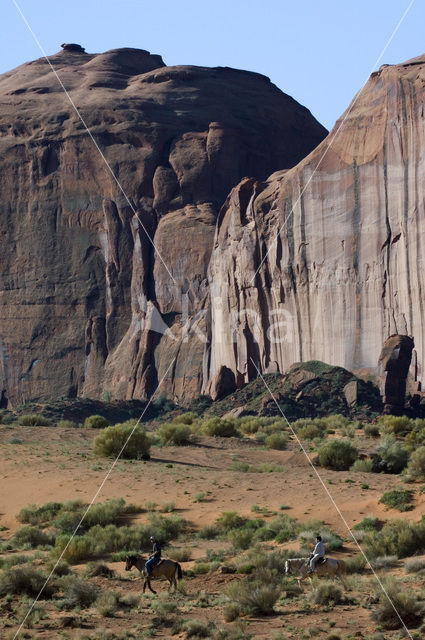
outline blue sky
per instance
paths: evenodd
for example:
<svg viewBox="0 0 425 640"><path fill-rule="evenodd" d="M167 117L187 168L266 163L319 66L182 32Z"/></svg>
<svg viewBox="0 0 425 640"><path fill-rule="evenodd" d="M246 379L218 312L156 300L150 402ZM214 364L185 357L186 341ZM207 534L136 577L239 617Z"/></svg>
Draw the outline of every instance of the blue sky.
<svg viewBox="0 0 425 640"><path fill-rule="evenodd" d="M330 129L368 77L410 0L262 0L214 0L163 0L159 2L135 0L16 0L48 55L58 52L61 42L78 42L89 52L98 52L125 46L142 48L162 55L167 65L188 64L214 66L228 66L256 71L265 74L281 89L309 108L320 122ZM3 23L0 63L0 73L40 56L40 51L11 0L2 0L1 18ZM396 63L425 53L425 0L416 0L379 63Z"/></svg>

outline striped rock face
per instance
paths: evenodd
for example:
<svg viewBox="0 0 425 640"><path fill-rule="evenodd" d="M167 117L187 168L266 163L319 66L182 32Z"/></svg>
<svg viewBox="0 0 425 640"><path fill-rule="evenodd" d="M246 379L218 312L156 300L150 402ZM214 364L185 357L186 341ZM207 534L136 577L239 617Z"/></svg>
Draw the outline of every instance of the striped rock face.
<svg viewBox="0 0 425 640"><path fill-rule="evenodd" d="M376 373L382 345L390 335L399 334L415 338L410 374L423 380L425 360L424 306L425 274L423 263L425 252L425 55L400 65L384 66L372 76L323 142L293 169L272 174L266 181L244 180L232 192L221 212L209 268L211 288L210 347L206 383L225 365L243 382L256 375L253 360L263 372L284 371L296 361L319 360L351 370L365 369Z"/></svg>

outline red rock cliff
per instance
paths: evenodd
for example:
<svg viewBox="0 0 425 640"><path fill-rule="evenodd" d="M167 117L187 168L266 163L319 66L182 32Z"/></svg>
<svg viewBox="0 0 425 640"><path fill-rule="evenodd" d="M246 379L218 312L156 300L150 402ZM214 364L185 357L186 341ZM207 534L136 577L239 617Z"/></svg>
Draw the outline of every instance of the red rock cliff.
<svg viewBox="0 0 425 640"><path fill-rule="evenodd" d="M209 271L212 293L210 333L211 347L206 354L206 384L225 365L243 382L257 375L251 359L264 371L285 371L293 362L317 359L349 369L366 368L375 371L383 342L392 334L405 334L414 336L413 375L423 378L425 359L424 307L425 273L423 266L425 247L425 55L400 65L384 66L372 76L326 139L292 170L277 172L266 181L244 180L231 192L220 217ZM264 256L263 266L256 272Z"/></svg>
<svg viewBox="0 0 425 640"><path fill-rule="evenodd" d="M310 113L260 75L226 68L166 67L160 57L141 50L121 49L94 55L67 49L49 58L122 187L127 201L45 60L39 59L0 76L0 144L1 156L0 229L0 406L15 405L28 400L81 395L145 398L173 361L160 393L175 397L197 395L208 378L204 338L208 322L205 312L209 307L207 272L214 237L217 214L231 188L246 175L263 180L274 170L293 167L327 135ZM155 252L143 228L155 242ZM181 328L192 329L187 338Z"/></svg>

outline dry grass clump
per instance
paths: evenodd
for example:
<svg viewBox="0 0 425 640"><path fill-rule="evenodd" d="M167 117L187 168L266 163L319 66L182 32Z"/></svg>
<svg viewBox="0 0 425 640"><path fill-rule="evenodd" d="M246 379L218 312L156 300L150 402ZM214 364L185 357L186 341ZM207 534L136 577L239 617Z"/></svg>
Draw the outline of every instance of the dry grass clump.
<svg viewBox="0 0 425 640"><path fill-rule="evenodd" d="M392 434L400 436L407 434L413 425L412 426L413 421L409 420L408 416L403 416L383 415L378 418L378 424L381 429L383 433Z"/></svg>
<svg viewBox="0 0 425 640"><path fill-rule="evenodd" d="M74 575L69 575L61 579L61 585L63 592L64 598L62 602L62 608L69 609L76 607L86 608L91 606L96 600L98 596L98 591L95 586L88 582L81 579Z"/></svg>
<svg viewBox="0 0 425 640"><path fill-rule="evenodd" d="M233 582L226 588L226 594L230 601L239 606L242 613L249 615L271 615L274 611L274 607L281 594L280 586L273 581L268 583L260 581L255 581L247 579Z"/></svg>
<svg viewBox="0 0 425 640"><path fill-rule="evenodd" d="M367 563L365 557L360 553L352 557L345 559L346 566L347 570L347 573L351 574L356 573L361 573L365 568Z"/></svg>
<svg viewBox="0 0 425 640"><path fill-rule="evenodd" d="M375 558L381 556L393 555L401 558L425 552L425 519L415 523L410 523L401 519L387 522L380 531L370 531L365 535L364 540L366 546L365 552L368 557Z"/></svg>
<svg viewBox="0 0 425 640"><path fill-rule="evenodd" d="M18 424L22 426L52 426L52 423L45 417L40 414L26 414L18 417Z"/></svg>
<svg viewBox="0 0 425 640"><path fill-rule="evenodd" d="M54 536L34 526L28 525L18 529L13 539L14 544L18 547L27 547L34 548L46 546L53 544L54 540Z"/></svg>
<svg viewBox="0 0 425 640"><path fill-rule="evenodd" d="M98 576L110 578L114 577L115 572L111 569L104 563L100 562L89 562L86 568L85 575L88 577L98 577Z"/></svg>
<svg viewBox="0 0 425 640"><path fill-rule="evenodd" d="M3 570L0 576L0 595L5 596L9 594L16 595L27 595L32 597L36 597L45 584L47 577L45 573L30 565L21 565ZM56 584L50 580L44 588L42 595L42 599L51 598L57 589Z"/></svg>
<svg viewBox="0 0 425 640"><path fill-rule="evenodd" d="M75 422L70 420L65 419L61 419L56 423L56 427L61 428L76 428L77 426Z"/></svg>
<svg viewBox="0 0 425 640"><path fill-rule="evenodd" d="M415 594L406 592L402 590L400 585L394 580L388 580L385 584L385 588L388 596L381 590L376 594L380 601L374 607L371 613L371 618L385 630L397 629L403 627L399 615L407 627L413 627L419 625L423 617L423 606L418 600Z"/></svg>
<svg viewBox="0 0 425 640"><path fill-rule="evenodd" d="M308 597L314 604L327 605L335 605L340 603L342 598L342 592L333 582L329 581L321 581L318 586L313 589L310 593Z"/></svg>
<svg viewBox="0 0 425 640"><path fill-rule="evenodd" d="M105 428L101 434L94 439L94 454L105 457L116 457L122 450L121 457L129 459L150 459L149 453L151 444L151 440L143 427L134 420L129 421Z"/></svg>
<svg viewBox="0 0 425 640"><path fill-rule="evenodd" d="M404 565L406 572L411 573L417 573L421 572L425 570L425 559L423 558L411 558L407 560L406 561Z"/></svg>
<svg viewBox="0 0 425 640"><path fill-rule="evenodd" d="M96 608L102 617L113 617L116 613L120 607L120 599L119 594L113 591L104 591L97 597L96 602Z"/></svg>
<svg viewBox="0 0 425 640"><path fill-rule="evenodd" d="M212 637L214 627L211 623L207 624L199 620L192 619L186 621L183 625L183 629L185 633L185 639L194 638L208 638Z"/></svg>
<svg viewBox="0 0 425 640"><path fill-rule="evenodd" d="M406 467L409 457L409 453L403 443L398 440L393 434L391 434L384 437L376 450L378 458L377 470L398 474Z"/></svg>
<svg viewBox="0 0 425 640"><path fill-rule="evenodd" d="M192 550L189 548L170 548L166 551L169 558L177 562L186 562L192 560Z"/></svg>
<svg viewBox="0 0 425 640"><path fill-rule="evenodd" d="M414 480L425 480L425 446L421 446L412 453L408 466L407 471L409 477Z"/></svg>
<svg viewBox="0 0 425 640"><path fill-rule="evenodd" d="M372 472L373 468L373 464L371 460L369 459L357 459L350 468L350 471L355 472L364 472L368 473Z"/></svg>

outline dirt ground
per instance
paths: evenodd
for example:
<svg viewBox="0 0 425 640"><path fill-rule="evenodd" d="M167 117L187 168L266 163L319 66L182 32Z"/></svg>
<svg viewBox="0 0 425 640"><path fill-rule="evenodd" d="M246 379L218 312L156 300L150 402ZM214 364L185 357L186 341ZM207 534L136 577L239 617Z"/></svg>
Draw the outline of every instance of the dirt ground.
<svg viewBox="0 0 425 640"><path fill-rule="evenodd" d="M321 483L306 458L293 441L285 451L268 450L248 439L202 437L193 445L181 447L152 447L150 461L118 461L94 500L101 503L109 498L122 497L128 502L144 506L147 502L175 504L175 512L190 522L194 531L215 522L222 511L236 511L244 516L253 517L255 505L270 512L286 513L302 522L314 519L320 520L345 539L344 548L333 556L346 558L358 552L333 500L350 528L368 515L384 520L401 516L417 522L425 512L425 495L416 490L414 508L403 515L378 503L384 491L401 485L399 477L385 474L336 472L319 468ZM225 623L222 613L224 589L228 583L243 577L217 572L185 578L186 594L167 595L165 582L158 582L158 596L144 595L138 608L111 618L103 618L94 610L79 613L78 628L67 628L63 613L51 609L47 619L24 631L25 636L44 639L106 637L110 631L122 638L123 632L134 633L134 637L171 637L171 630L162 627L153 632L145 631L152 619L151 605L155 598L174 598L181 615L214 623L247 638L328 638L332 633L341 638L369 637L377 630L371 621L370 611L361 605L375 588L372 576L361 588L356 586L354 577L350 578L351 589L344 603L333 608L310 604L306 598L277 604L275 615ZM53 500L64 501L78 498L89 504L111 467L112 460L95 457L91 449L95 430L10 426L0 428L1 466L0 524L2 541L7 541L21 525L15 517L22 507L33 503L40 505ZM142 583L136 570L126 574L123 563L109 563L117 578L96 578L95 582L102 589L116 589L140 595ZM182 563L183 570L191 568L195 560L204 557L207 549L224 548L230 545L226 542L193 539L178 541L175 546L191 547L192 561ZM268 473L251 473L230 470L235 461L257 465L262 462L271 462L284 467L284 471ZM18 626L8 623L7 606L2 613L4 637L12 637ZM281 547L298 550L300 542L293 541L284 545L271 542L263 545L269 549ZM355 443L365 452L375 446L369 437ZM148 514L142 513L133 521L145 522ZM405 575L401 564L393 572ZM397 637L391 632L385 632L384 638ZM304 589L306 597L311 586L306 583ZM172 637L187 637L182 632Z"/></svg>

